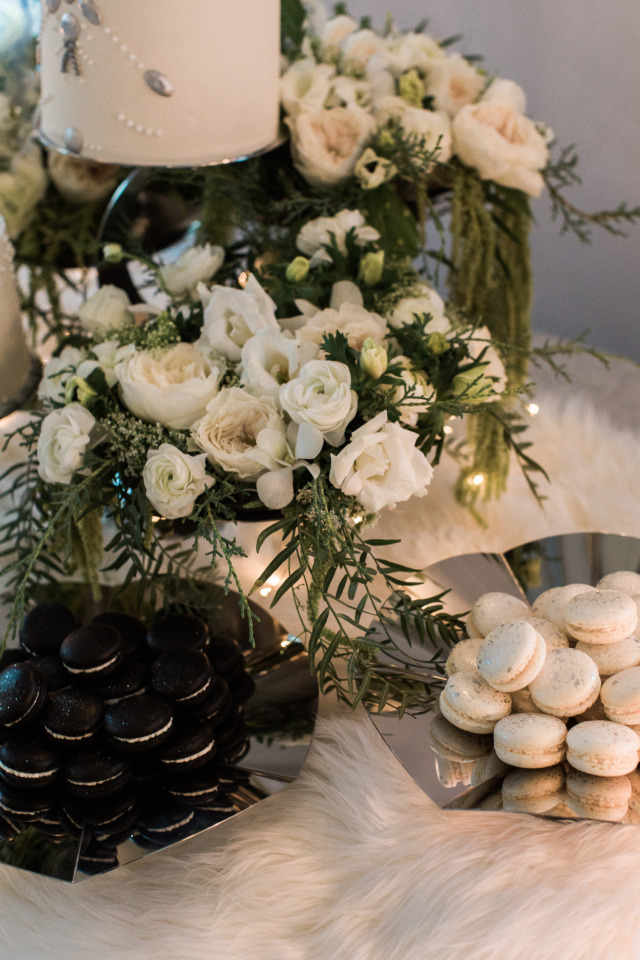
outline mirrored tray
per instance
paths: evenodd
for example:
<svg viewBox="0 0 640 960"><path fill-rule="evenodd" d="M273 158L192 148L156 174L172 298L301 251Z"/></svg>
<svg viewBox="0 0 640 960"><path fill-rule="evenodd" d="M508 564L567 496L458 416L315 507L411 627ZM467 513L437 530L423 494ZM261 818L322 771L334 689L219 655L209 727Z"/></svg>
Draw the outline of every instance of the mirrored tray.
<svg viewBox="0 0 640 960"><path fill-rule="evenodd" d="M138 819L129 831L95 848L96 828L78 825L76 841L67 836L61 839L46 835L38 823L9 821L20 832L10 840L0 841L0 861L57 879L75 882L135 861L225 823L296 778L305 759L315 724L318 694L316 679L311 676L307 655L299 639L293 635L264 608L252 604L260 618L255 627L255 647L249 646L246 623L240 616L237 596L231 592L225 597L220 588L219 604L209 619L212 635L232 636L242 645L245 668L256 686L242 708L245 726L240 759L220 765L221 779L217 793L211 802L196 806L182 800L185 825L175 824L176 803L163 797L163 778L159 776L145 786L137 788L146 803L151 799L155 808L166 806L171 811L170 828L164 838L161 831L154 832L152 840L141 831ZM61 808L63 791L52 790L51 809L55 819ZM133 754L134 763L145 763L148 755Z"/></svg>
<svg viewBox="0 0 640 960"><path fill-rule="evenodd" d="M589 583L594 585L607 573L622 569L640 571L640 539L597 533L565 535L538 541L533 550L529 544L517 547L507 555L477 554L462 556L440 562L427 569L424 591L431 596L444 590L450 591L443 600L446 612L462 616L466 615L478 597L486 592L501 591L532 602L543 590L571 583ZM386 743L424 792L441 807L447 809L502 809L500 788L508 769L495 758L453 763L438 755L430 743L430 726L440 714L437 708L423 714L398 716L393 710L368 713L371 721ZM539 559L539 584L523 592L514 573L520 563L531 565L532 559L537 569ZM422 675L415 667L407 664L406 673L428 682L437 689L445 686L444 665L448 651L441 654L442 670ZM572 812L561 803L553 815L559 817L572 817ZM426 655L431 656L436 652L432 648Z"/></svg>

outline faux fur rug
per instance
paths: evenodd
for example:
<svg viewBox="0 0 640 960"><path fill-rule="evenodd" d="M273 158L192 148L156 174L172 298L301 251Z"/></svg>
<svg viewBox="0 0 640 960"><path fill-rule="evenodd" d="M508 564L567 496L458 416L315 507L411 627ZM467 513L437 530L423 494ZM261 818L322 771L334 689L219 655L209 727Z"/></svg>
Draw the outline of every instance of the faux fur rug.
<svg viewBox="0 0 640 960"><path fill-rule="evenodd" d="M603 824L554 824L514 814L440 811L422 794L361 713L321 720L304 772L296 783L203 838L185 842L178 857L168 852L73 887L5 868L0 868L0 957L4 960L284 960L594 960L640 960L640 829ZM544 513L530 498L519 479L513 481L508 496L488 511L489 530L481 530L454 504L447 488L446 466L417 512L397 510L391 526L415 559L425 563L464 552L500 548L550 533L597 529L640 536L640 434L614 428L608 419L576 399L567 403L542 395L532 437L553 481Z"/></svg>

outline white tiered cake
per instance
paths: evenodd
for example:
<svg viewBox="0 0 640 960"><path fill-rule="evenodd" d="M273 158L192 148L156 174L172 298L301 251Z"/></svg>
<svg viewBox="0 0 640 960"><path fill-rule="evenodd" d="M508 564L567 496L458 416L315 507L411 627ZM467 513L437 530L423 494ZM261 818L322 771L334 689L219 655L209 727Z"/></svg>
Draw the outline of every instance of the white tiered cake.
<svg viewBox="0 0 640 960"><path fill-rule="evenodd" d="M58 149L103 162L136 165L195 166L238 158L266 147L277 138L279 111L280 0L64 0L42 0L43 18L40 41L42 91L40 132L43 139Z"/></svg>
<svg viewBox="0 0 640 960"><path fill-rule="evenodd" d="M30 391L33 369L33 361L27 346L20 318L20 307L13 267L13 248L8 238L4 219L0 215L0 416L4 416L24 400Z"/></svg>

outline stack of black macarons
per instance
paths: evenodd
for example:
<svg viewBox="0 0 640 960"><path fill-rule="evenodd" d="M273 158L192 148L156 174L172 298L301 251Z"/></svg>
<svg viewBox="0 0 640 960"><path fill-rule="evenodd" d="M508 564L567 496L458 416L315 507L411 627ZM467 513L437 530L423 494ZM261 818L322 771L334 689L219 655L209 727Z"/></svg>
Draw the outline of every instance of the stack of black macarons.
<svg viewBox="0 0 640 960"><path fill-rule="evenodd" d="M233 765L249 748L241 708L254 689L239 644L231 638L213 638L205 621L190 613L158 615L148 630L138 618L120 612L102 613L85 626L79 625L70 611L59 603L41 603L29 612L20 628L20 650L6 650L0 667L0 836L9 839L31 825L53 840L84 838L80 867L87 872L99 872L117 864L115 846L130 836L141 845L162 846L235 812L233 793L247 777Z"/></svg>

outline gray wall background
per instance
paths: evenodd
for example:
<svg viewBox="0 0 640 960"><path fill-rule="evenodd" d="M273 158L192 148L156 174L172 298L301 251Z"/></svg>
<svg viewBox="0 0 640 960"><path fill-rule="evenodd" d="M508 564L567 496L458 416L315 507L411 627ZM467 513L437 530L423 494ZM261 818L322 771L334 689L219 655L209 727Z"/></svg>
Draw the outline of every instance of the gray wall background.
<svg viewBox="0 0 640 960"><path fill-rule="evenodd" d="M481 54L488 72L518 81L528 95L528 115L549 125L562 145L577 144L580 159L579 170L584 185L572 189L568 195L571 202L585 210L611 209L624 199L632 207L640 204L640 3L636 0L563 0L349 0L349 11L355 18L370 13L379 26L389 10L399 27L410 28L428 16L428 32L439 39L461 33L465 36L453 49L468 54ZM594 228L590 247L571 236L559 236L559 225L551 223L545 194L532 205L537 224L532 239L535 284L534 326L537 331L571 338L590 327L589 342L612 352L628 355L640 362L640 224L626 228L627 239L612 237Z"/></svg>

